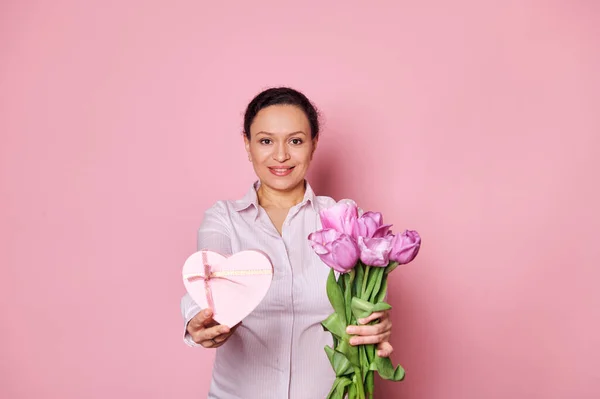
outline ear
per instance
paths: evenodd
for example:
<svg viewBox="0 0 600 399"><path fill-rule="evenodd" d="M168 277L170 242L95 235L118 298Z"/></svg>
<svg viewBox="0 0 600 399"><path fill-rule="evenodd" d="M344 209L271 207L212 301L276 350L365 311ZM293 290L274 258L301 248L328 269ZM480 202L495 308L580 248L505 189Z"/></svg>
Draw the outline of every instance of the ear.
<svg viewBox="0 0 600 399"><path fill-rule="evenodd" d="M318 144L318 138L316 138L312 140L313 146L311 153L311 160L313 156Z"/></svg>
<svg viewBox="0 0 600 399"><path fill-rule="evenodd" d="M247 137L245 133L242 133L245 145L245 148L249 156L250 156L250 142Z"/></svg>

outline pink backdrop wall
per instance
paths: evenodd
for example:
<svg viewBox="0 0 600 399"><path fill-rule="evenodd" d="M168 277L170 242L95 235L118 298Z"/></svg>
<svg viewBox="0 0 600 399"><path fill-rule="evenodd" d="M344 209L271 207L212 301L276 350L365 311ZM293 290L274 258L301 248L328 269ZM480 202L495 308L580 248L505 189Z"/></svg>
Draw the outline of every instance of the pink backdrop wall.
<svg viewBox="0 0 600 399"><path fill-rule="evenodd" d="M380 209L397 228L415 228L423 234L424 247L417 261L393 276L394 359L408 370L404 383L379 383L378 397L414 399L491 399L495 398L584 399L599 398L600 338L598 272L600 105L600 9L594 1L484 2L479 1L361 2L325 3L317 0L289 3L274 1L239 2L147 1L3 1L0 7L0 266L0 398L144 398L206 397L213 353L183 346L179 300L184 290L179 276L184 259L195 250L195 234L204 209L218 199L241 197L255 177L245 157L240 132L244 106L261 88L287 84L305 91L323 111L326 123L310 181L320 193L356 199L365 209Z"/></svg>

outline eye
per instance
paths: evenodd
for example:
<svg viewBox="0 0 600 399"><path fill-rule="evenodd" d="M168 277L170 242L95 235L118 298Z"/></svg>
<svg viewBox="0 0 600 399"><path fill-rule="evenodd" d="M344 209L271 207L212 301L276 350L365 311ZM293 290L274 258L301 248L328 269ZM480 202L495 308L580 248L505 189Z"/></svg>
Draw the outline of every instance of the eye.
<svg viewBox="0 0 600 399"><path fill-rule="evenodd" d="M292 144L297 145L303 144L302 143L303 141L301 139L297 138L294 138L291 140Z"/></svg>
<svg viewBox="0 0 600 399"><path fill-rule="evenodd" d="M261 144L268 144L272 141L270 139L266 138L262 139L260 141Z"/></svg>

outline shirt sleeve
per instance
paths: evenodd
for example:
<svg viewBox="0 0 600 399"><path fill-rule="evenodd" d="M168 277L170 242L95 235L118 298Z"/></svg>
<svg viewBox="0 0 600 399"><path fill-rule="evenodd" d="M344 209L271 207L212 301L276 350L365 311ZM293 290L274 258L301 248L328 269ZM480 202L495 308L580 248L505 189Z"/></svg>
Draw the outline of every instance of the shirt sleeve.
<svg viewBox="0 0 600 399"><path fill-rule="evenodd" d="M207 210L202 221L197 233L197 251L204 249L220 253L225 256L231 255L231 229L227 221L227 209L224 203L218 202ZM192 347L201 346L194 342L187 330L188 323L193 318L202 310L198 304L192 299L190 295L186 292L181 299L180 305L182 317L184 322L184 343Z"/></svg>

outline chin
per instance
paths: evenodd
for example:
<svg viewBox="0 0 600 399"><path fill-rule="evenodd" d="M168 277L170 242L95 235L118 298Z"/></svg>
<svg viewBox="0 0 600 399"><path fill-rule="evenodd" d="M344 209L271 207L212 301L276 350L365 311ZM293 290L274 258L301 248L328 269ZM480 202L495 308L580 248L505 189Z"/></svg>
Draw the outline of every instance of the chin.
<svg viewBox="0 0 600 399"><path fill-rule="evenodd" d="M275 180L270 179L270 180L266 182L268 186L272 187L271 188L283 191L291 190L297 186L297 182L295 181L287 181Z"/></svg>
<svg viewBox="0 0 600 399"><path fill-rule="evenodd" d="M272 188L281 191L285 191L293 189L299 185L303 183L304 179L302 178L298 178L293 176L281 177L270 176L266 175L264 179L260 179L264 182L263 183Z"/></svg>

